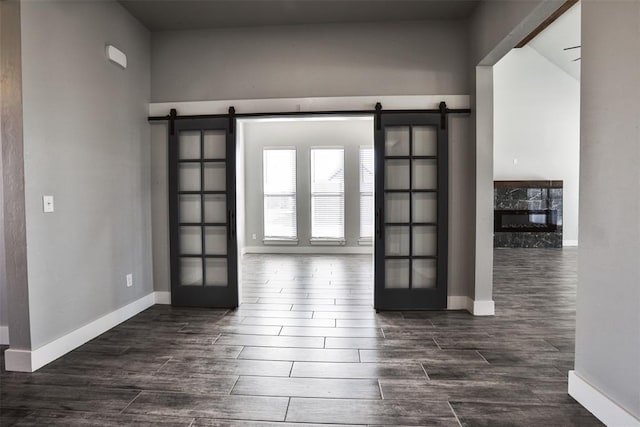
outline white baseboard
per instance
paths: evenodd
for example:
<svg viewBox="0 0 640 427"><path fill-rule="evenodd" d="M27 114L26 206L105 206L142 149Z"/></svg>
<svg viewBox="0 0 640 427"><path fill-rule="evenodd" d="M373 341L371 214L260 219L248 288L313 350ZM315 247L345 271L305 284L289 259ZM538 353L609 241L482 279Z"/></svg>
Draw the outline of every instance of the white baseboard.
<svg viewBox="0 0 640 427"><path fill-rule="evenodd" d="M155 304L170 305L171 303L171 292L165 291L158 291L154 292L154 298Z"/></svg>
<svg viewBox="0 0 640 427"><path fill-rule="evenodd" d="M0 326L0 345L9 345L9 330L8 326Z"/></svg>
<svg viewBox="0 0 640 427"><path fill-rule="evenodd" d="M105 332L155 304L155 294L151 293L90 323L75 330L37 349L29 351L25 350L8 349L5 353L5 365L7 371L33 372L67 353L84 344Z"/></svg>
<svg viewBox="0 0 640 427"><path fill-rule="evenodd" d="M610 399L604 394L580 377L573 369L568 376L568 393L585 408L606 425L612 427L640 427L640 420Z"/></svg>
<svg viewBox="0 0 640 427"><path fill-rule="evenodd" d="M494 301L490 300L473 300L469 299L469 306L468 308L469 312L475 316L491 316L495 315L495 305Z"/></svg>
<svg viewBox="0 0 640 427"><path fill-rule="evenodd" d="M481 300L475 301L467 296L449 296L447 300L447 310L466 310L470 313L476 316L490 316L495 314L495 306L494 301L488 300Z"/></svg>
<svg viewBox="0 0 640 427"><path fill-rule="evenodd" d="M265 254L326 254L330 255L359 254L373 254L373 250L372 247L362 246L353 247L337 246L252 246L244 247L244 253Z"/></svg>
<svg viewBox="0 0 640 427"><path fill-rule="evenodd" d="M563 247L573 247L578 246L578 240L563 240Z"/></svg>
<svg viewBox="0 0 640 427"><path fill-rule="evenodd" d="M447 310L468 310L469 304L470 299L465 296L448 296L447 301Z"/></svg>

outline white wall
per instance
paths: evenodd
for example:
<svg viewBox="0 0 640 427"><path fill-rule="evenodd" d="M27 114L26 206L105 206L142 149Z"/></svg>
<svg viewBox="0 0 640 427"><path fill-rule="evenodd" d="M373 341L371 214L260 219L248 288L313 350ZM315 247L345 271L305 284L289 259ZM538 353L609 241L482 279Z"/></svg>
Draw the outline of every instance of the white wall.
<svg viewBox="0 0 640 427"><path fill-rule="evenodd" d="M576 327L576 375L594 388L601 399L578 401L611 425L640 425L640 133L640 1L582 1L582 21L580 220L579 275ZM623 422L606 417L607 399L635 416L635 424L628 418ZM572 396L579 396L580 389L573 389Z"/></svg>
<svg viewBox="0 0 640 427"><path fill-rule="evenodd" d="M512 50L494 66L494 180L564 180L563 237L565 242L575 244L578 238L578 197L580 110L580 91L579 82L533 49L527 46Z"/></svg>
<svg viewBox="0 0 640 427"><path fill-rule="evenodd" d="M279 253L278 246L263 244L264 232L263 197L263 148L268 147L284 146L296 147L297 163L297 214L298 248L317 253L325 253L339 251L342 246L314 247L310 244L311 233L310 151L314 147L345 147L345 247L359 247L358 240L360 236L359 179L359 150L361 146L373 148L373 117L357 119L291 120L286 119L268 120L247 120L244 124L244 137L246 164L245 173L246 197L246 230L245 243L249 251L256 247L269 247L272 252ZM363 247L363 252L372 253L372 247Z"/></svg>
<svg viewBox="0 0 640 427"><path fill-rule="evenodd" d="M25 188L31 348L36 349L148 294L153 290L151 271L150 168L149 128L147 114L150 91L150 33L119 4L115 2L22 1L22 42ZM114 44L128 55L128 68L125 70L107 61L104 48L107 43ZM46 194L55 196L55 213L42 213L42 196ZM125 276L133 272L134 287L126 288Z"/></svg>

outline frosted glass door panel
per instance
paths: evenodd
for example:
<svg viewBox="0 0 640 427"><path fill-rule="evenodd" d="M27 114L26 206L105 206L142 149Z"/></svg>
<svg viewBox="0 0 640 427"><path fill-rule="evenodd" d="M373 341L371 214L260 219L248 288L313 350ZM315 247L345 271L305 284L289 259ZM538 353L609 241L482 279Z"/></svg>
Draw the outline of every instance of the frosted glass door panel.
<svg viewBox="0 0 640 427"><path fill-rule="evenodd" d="M386 203L385 204L385 222L389 222L396 223L401 222L405 223L409 222L409 193L387 193L385 196Z"/></svg>
<svg viewBox="0 0 640 427"><path fill-rule="evenodd" d="M422 127L412 127L413 135L413 156L437 156L437 129L432 126L426 126Z"/></svg>
<svg viewBox="0 0 640 427"><path fill-rule="evenodd" d="M225 255L227 252L227 227L205 227L205 246L207 255Z"/></svg>
<svg viewBox="0 0 640 427"><path fill-rule="evenodd" d="M437 189L437 165L436 160L426 159L413 159L413 180L412 184L414 189L429 190L433 190Z"/></svg>
<svg viewBox="0 0 640 427"><path fill-rule="evenodd" d="M412 202L413 215L413 221L420 223L437 223L437 193L412 193L413 203Z"/></svg>
<svg viewBox="0 0 640 427"><path fill-rule="evenodd" d="M408 256L410 251L409 230L409 226L387 226L385 229L385 254L391 256Z"/></svg>
<svg viewBox="0 0 640 427"><path fill-rule="evenodd" d="M385 261L385 287L393 289L409 289L409 260L389 259Z"/></svg>
<svg viewBox="0 0 640 427"><path fill-rule="evenodd" d="M385 160L385 189L400 189L404 190L409 189L410 184L409 160Z"/></svg>
<svg viewBox="0 0 640 427"><path fill-rule="evenodd" d="M202 264L202 258L180 258L180 284L183 286L202 286L202 271L203 273Z"/></svg>
<svg viewBox="0 0 640 427"><path fill-rule="evenodd" d="M222 195L205 195L204 198L205 218L205 222L210 223L225 223L227 219L226 196Z"/></svg>
<svg viewBox="0 0 640 427"><path fill-rule="evenodd" d="M202 253L201 250L202 244L201 227L180 227L180 248L181 254L198 255Z"/></svg>
<svg viewBox="0 0 640 427"><path fill-rule="evenodd" d="M408 156L410 153L410 138L409 127L395 127L393 128L388 128L385 133L385 156Z"/></svg>
<svg viewBox="0 0 640 427"><path fill-rule="evenodd" d="M201 223L201 199L200 195L179 195L179 217L181 223Z"/></svg>
<svg viewBox="0 0 640 427"><path fill-rule="evenodd" d="M179 191L200 191L200 178L201 168L199 163L180 163L178 166L178 173Z"/></svg>
<svg viewBox="0 0 640 427"><path fill-rule="evenodd" d="M201 135L199 131L184 131L180 132L179 141L179 148L178 148L180 160L189 160L200 159Z"/></svg>
<svg viewBox="0 0 640 427"><path fill-rule="evenodd" d="M204 163L204 186L205 191L226 191L226 168L224 163Z"/></svg>
<svg viewBox="0 0 640 427"><path fill-rule="evenodd" d="M208 258L205 263L206 273L206 286L227 286L228 279L227 278L228 276L227 259Z"/></svg>
<svg viewBox="0 0 640 427"><path fill-rule="evenodd" d="M203 136L204 142L204 159L221 159L225 158L226 154L226 133L223 131L205 131Z"/></svg>
<svg viewBox="0 0 640 427"><path fill-rule="evenodd" d="M437 228L434 226L414 226L412 230L413 235L412 240L413 247L412 250L412 254L416 256L437 256Z"/></svg>
<svg viewBox="0 0 640 427"><path fill-rule="evenodd" d="M426 259L413 260L412 271L413 276L412 279L412 288L435 288L437 283L437 265L436 260Z"/></svg>

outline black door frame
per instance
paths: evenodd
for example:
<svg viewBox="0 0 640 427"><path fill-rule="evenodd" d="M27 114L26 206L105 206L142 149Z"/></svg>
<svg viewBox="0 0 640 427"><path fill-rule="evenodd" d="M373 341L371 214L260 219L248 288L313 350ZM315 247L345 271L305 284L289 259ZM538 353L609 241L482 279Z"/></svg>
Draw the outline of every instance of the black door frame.
<svg viewBox="0 0 640 427"><path fill-rule="evenodd" d="M230 236L227 255L232 262L228 261L229 279L227 289L231 290L222 298L224 302L213 306L236 308L239 303L238 289L236 220L235 179L236 168L235 159L236 136L235 132L236 118L248 118L294 116L355 116L372 115L374 119L374 136L383 130L383 117L386 124L388 117L414 115L427 115L431 117L439 117L440 125L439 130L444 131L446 148L448 151L448 115L453 114L471 114L471 109L449 109L444 102L440 102L438 109L382 110L382 105L378 102L373 110L311 111L244 113L236 114L234 107L229 107L229 114L191 115L179 116L174 108L165 116L149 116L148 121L167 121L169 126L169 188L171 288L173 305L186 305L187 301L183 301L179 298L174 299L174 288L179 282L179 254L177 244L179 237L177 171L177 157L176 128L183 129L182 122L186 125L205 119L221 119L226 121L227 139L227 183L233 183L233 189L227 188L227 207L229 211L227 225ZM438 284L444 283L444 303L441 295L437 297L437 304L432 307L418 304L401 308L419 310L439 308L446 308L446 287L448 270L447 259L448 250L441 254L441 248L448 248L448 233L438 230ZM376 174L374 187L376 236L383 235L383 215L379 215L380 196L384 204L384 193L378 190L378 180L380 176L384 177L384 156L379 156L376 151L375 160L375 169L383 172ZM443 182L446 187L443 193L447 198L443 204L438 196L438 223L448 227L448 163L443 168L438 160L438 175L439 187ZM384 270L377 267L380 261L379 256L384 256L384 246L379 250L379 239L375 238L375 283L384 285ZM374 305L377 310L389 310L400 309L398 304L382 304L380 298L388 298L387 294L378 294L378 284L374 292Z"/></svg>
<svg viewBox="0 0 640 427"><path fill-rule="evenodd" d="M223 118L191 118L170 123L169 136L169 201L171 302L175 306L187 306L221 308L236 308L239 302L237 260L236 213L236 137L231 121ZM204 183L204 131L217 130L226 132L225 157L226 189L222 191L206 191ZM179 191L178 167L181 162L179 158L179 131L200 131L200 158L194 162L200 164L200 191ZM180 258L185 257L199 257L195 255L185 255L180 252L180 227L185 225L201 227L201 253L203 280L202 286L182 286L180 278ZM226 224L227 238L226 255L207 255L205 247L205 227L210 226L220 226ZM226 223L206 223L205 218L205 197L208 194L226 195ZM227 286L206 286L206 262L207 258L224 258L227 262ZM200 223L180 223L179 197L186 194L200 195Z"/></svg>
<svg viewBox="0 0 640 427"><path fill-rule="evenodd" d="M448 258L448 141L447 118L443 118L437 113L410 114L404 113L382 113L379 121L376 125L374 140L375 160L375 264L375 291L374 306L376 310L426 310L447 308ZM435 223L418 223L413 220L413 195L420 192L436 193L437 213ZM389 256L385 253L385 226L395 226L409 227L409 255ZM435 189L423 190L413 188L413 161L422 159L435 160L437 167L437 180ZM435 156L416 156L413 152L413 132L411 131L414 126L419 127L427 126L437 129L437 152ZM387 160L408 161L409 173L409 188L405 190L390 190L385 188L385 164ZM401 193L408 194L409 206L408 223L388 223L385 208L386 195L391 193ZM436 256L413 255L413 227L435 227L437 231L436 247ZM385 135L387 127L396 128L407 128L409 136L409 152L407 156L385 156ZM413 261L422 259L431 259L436 261L436 288L413 288ZM385 262L392 259L408 260L408 288L386 288Z"/></svg>

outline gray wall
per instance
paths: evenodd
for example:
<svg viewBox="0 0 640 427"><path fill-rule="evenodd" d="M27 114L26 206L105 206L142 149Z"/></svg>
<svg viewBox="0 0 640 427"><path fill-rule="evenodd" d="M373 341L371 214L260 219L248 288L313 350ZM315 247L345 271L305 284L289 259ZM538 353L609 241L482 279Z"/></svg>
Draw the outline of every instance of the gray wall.
<svg viewBox="0 0 640 427"><path fill-rule="evenodd" d="M583 1L582 8L581 111L579 273L576 332L576 374L640 419L640 167L640 81L640 1Z"/></svg>
<svg viewBox="0 0 640 427"><path fill-rule="evenodd" d="M29 310L29 293L27 275L27 260L25 218L23 135L22 94L21 40L20 21L20 1L0 1L0 57L1 91L0 95L1 137L2 152L4 237L7 292L7 300L11 301L7 308L8 323L11 327L9 332L12 348L20 350L30 350L31 344Z"/></svg>
<svg viewBox="0 0 640 427"><path fill-rule="evenodd" d="M467 24L463 21L419 22L293 26L187 31L175 31L152 33L152 101L157 102L331 96L443 94L467 94Z"/></svg>
<svg viewBox="0 0 640 427"><path fill-rule="evenodd" d="M170 291L170 248L169 225L168 176L168 124L155 122L151 126L151 190L152 224L153 282L155 291Z"/></svg>
<svg viewBox="0 0 640 427"><path fill-rule="evenodd" d="M327 146L331 147L342 146L345 150L345 246L357 248L360 235L359 172L359 150L361 146L373 148L373 117L366 119L315 121L247 121L244 125L245 165L245 198L246 216L245 243L247 247L263 247L264 229L263 204L263 148L268 147L286 146L296 147L297 165L297 215L298 247L310 247L311 234L310 151L313 147ZM314 247L317 251L323 253L330 252L332 247ZM278 251L277 247L270 245L274 252ZM251 238L256 233L256 239Z"/></svg>
<svg viewBox="0 0 640 427"><path fill-rule="evenodd" d="M3 169L2 164L2 150L0 149L0 328L4 327L8 327L7 296L6 265L5 256L4 233L4 204L3 177L2 173ZM0 114L0 148L2 147L2 114ZM4 7L0 6L0 26L4 27L2 20L3 8ZM0 29L0 52L4 50L4 46L2 44L2 32ZM0 65L0 76L4 75L4 68L3 70ZM0 101L2 98L2 86L0 83ZM2 61L0 53L0 64Z"/></svg>
<svg viewBox="0 0 640 427"><path fill-rule="evenodd" d="M116 2L88 2L49 1L22 3L22 39L26 207L29 290L32 348L37 348L153 291L151 263L150 170L150 141L147 111L150 94L150 40L148 31ZM124 70L109 62L105 55L105 44L114 44L128 55L128 68ZM42 194L55 196L55 213L42 214ZM126 288L124 276L133 272L134 287Z"/></svg>

